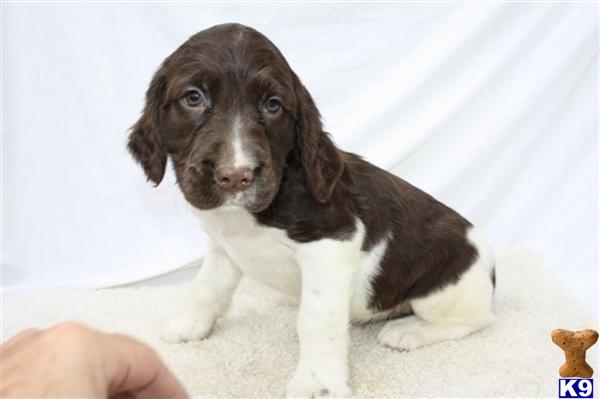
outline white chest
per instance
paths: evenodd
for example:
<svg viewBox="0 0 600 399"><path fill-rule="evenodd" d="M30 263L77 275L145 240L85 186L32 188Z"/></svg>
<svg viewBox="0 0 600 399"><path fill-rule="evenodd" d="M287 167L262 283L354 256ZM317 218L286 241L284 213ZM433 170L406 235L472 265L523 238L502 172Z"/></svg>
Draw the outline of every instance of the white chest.
<svg viewBox="0 0 600 399"><path fill-rule="evenodd" d="M239 208L220 208L212 211L197 211L202 225L213 241L226 252L231 261L247 276L287 295L294 299L299 299L302 287L300 270L295 256L299 246L307 244L298 243L290 239L284 230L259 225L247 211ZM375 316L369 306L372 293L371 284L380 269L380 263L388 243L387 238L367 252L359 251L364 235L364 227L357 230L360 236L352 240L356 245L357 258L352 261L355 271L350 296L350 314L355 321L366 321Z"/></svg>
<svg viewBox="0 0 600 399"><path fill-rule="evenodd" d="M301 290L301 281L299 268L295 260L295 251L297 243L287 237L285 231L258 225L252 216L242 209L222 209L205 212L199 212L201 222L205 230L214 241L224 250L235 265L246 275L258 281L294 298L299 298Z"/></svg>

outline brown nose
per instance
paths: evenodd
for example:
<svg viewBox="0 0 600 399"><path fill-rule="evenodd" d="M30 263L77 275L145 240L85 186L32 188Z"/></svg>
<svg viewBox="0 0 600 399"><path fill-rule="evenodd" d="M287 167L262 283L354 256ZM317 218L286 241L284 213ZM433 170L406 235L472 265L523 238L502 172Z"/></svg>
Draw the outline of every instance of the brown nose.
<svg viewBox="0 0 600 399"><path fill-rule="evenodd" d="M220 167L215 172L215 180L218 185L227 190L238 191L244 190L250 186L253 180L253 171L249 168L244 167L240 168L228 167Z"/></svg>

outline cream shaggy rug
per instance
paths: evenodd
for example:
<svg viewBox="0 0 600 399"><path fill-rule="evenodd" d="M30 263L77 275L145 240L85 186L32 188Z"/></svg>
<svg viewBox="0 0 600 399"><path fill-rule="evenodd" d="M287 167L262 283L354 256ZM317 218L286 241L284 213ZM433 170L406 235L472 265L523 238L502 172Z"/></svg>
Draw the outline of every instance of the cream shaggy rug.
<svg viewBox="0 0 600 399"><path fill-rule="evenodd" d="M526 252L512 251L499 257L497 266L496 323L486 330L461 340L441 343L409 352L401 352L380 346L376 341L376 334L382 323L353 327L351 331L353 345L351 357L352 384L357 397L420 397L459 396L463 397L500 396L557 397L558 370L564 359L563 352L550 341L550 330L557 328L577 329L598 328L563 293L537 260ZM3 339L26 327L45 327L64 320L74 319L105 330L126 333L145 341L155 347L194 397L281 397L287 380L293 373L298 354L298 343L295 333L296 310L278 294L251 281L244 281L236 295L230 313L220 321L209 339L194 343L169 345L160 340L158 333L166 320L175 315L189 285L108 289L96 291L62 291L3 295ZM600 370L597 360L598 343L588 354L588 361L594 369Z"/></svg>

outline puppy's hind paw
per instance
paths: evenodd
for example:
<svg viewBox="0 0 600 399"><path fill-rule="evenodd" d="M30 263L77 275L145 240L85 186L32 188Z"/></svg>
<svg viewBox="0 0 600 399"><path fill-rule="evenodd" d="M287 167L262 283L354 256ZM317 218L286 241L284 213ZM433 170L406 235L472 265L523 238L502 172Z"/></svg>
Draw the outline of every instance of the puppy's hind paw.
<svg viewBox="0 0 600 399"><path fill-rule="evenodd" d="M176 343L202 340L207 337L210 333L214 324L214 321L192 316L193 315L184 315L171 320L166 325L161 332L161 337L165 342L172 343Z"/></svg>

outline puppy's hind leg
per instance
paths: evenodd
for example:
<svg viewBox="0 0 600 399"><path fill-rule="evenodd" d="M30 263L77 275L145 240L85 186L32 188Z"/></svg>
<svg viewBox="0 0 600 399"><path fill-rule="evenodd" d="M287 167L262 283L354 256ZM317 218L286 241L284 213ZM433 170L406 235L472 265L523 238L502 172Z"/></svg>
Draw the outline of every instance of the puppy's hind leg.
<svg viewBox="0 0 600 399"><path fill-rule="evenodd" d="M182 310L182 314L169 322L162 331L161 336L167 343L184 342L203 339L209 335L216 320L220 316L228 309L233 295L241 278L241 272L229 259L222 249L211 242L208 252L193 283L190 301Z"/></svg>
<svg viewBox="0 0 600 399"><path fill-rule="evenodd" d="M469 239L477 248L479 256L466 272L460 277L458 281L426 296L410 302L415 316L390 321L382 328L378 336L378 340L381 344L401 350L410 350L445 340L458 339L481 329L493 322L492 299L494 289L492 281L493 256L484 239L472 231L469 234Z"/></svg>

